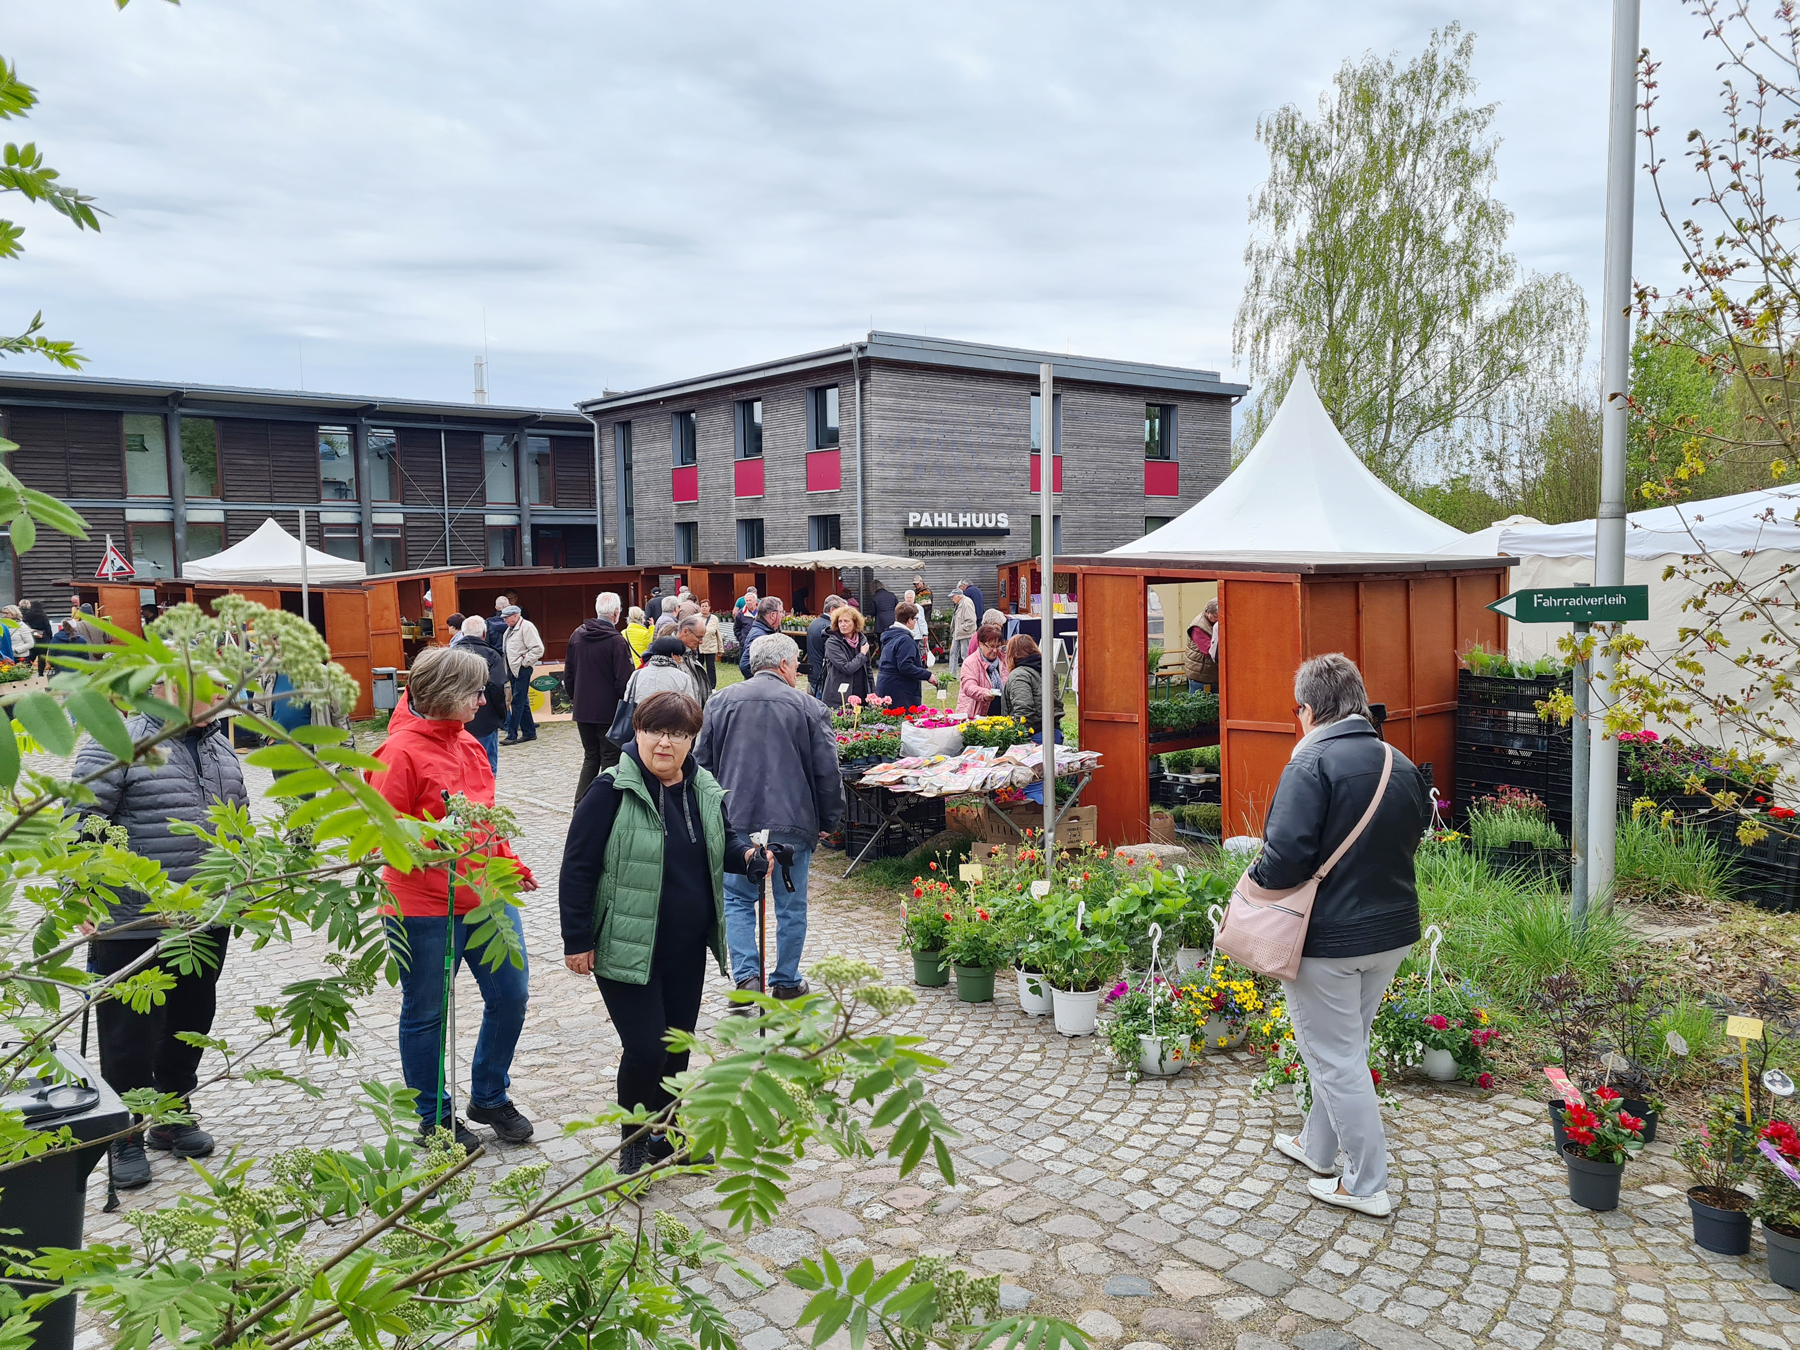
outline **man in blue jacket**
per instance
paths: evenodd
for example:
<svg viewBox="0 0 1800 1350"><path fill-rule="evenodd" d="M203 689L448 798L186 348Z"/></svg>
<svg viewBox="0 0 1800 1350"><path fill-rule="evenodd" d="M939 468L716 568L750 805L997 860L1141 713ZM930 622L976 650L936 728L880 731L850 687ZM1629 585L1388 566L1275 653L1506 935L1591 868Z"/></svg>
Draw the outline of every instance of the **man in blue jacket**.
<svg viewBox="0 0 1800 1350"><path fill-rule="evenodd" d="M894 707L917 706L921 701L923 681L937 686L937 679L920 656L917 639L910 628L918 613L916 605L902 601L895 610L894 624L880 634L880 654L876 687L877 695L890 699Z"/></svg>

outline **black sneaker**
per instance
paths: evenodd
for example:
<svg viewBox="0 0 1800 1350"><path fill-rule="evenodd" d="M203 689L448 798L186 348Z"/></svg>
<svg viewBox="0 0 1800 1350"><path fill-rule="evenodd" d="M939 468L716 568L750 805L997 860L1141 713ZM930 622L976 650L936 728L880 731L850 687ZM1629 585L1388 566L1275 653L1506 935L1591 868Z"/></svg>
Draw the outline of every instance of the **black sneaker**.
<svg viewBox="0 0 1800 1350"><path fill-rule="evenodd" d="M750 977L735 983L738 990L763 993L763 983L761 977ZM728 1009L730 1014L740 1016L754 1016L760 1011L754 1003L734 1003Z"/></svg>
<svg viewBox="0 0 1800 1350"><path fill-rule="evenodd" d="M516 735L502 739L497 743L501 746L513 746L520 743L520 739Z"/></svg>
<svg viewBox="0 0 1800 1350"><path fill-rule="evenodd" d="M616 1166L620 1175L633 1175L647 1165L650 1159L648 1138L640 1137L624 1143L617 1159Z"/></svg>
<svg viewBox="0 0 1800 1350"><path fill-rule="evenodd" d="M458 1117L453 1122L454 1139L468 1153L472 1153L478 1148L482 1147L482 1140ZM419 1138L422 1145L428 1145L432 1134L441 1127L431 1122L422 1122L419 1131Z"/></svg>
<svg viewBox="0 0 1800 1350"><path fill-rule="evenodd" d="M190 1123L186 1124L163 1124L150 1127L146 1133L144 1141L149 1148L171 1152L178 1157L187 1158L208 1156L214 1151L214 1139L210 1134Z"/></svg>
<svg viewBox="0 0 1800 1350"><path fill-rule="evenodd" d="M492 1126L498 1139L503 1143L516 1144L524 1143L533 1136L534 1128L532 1121L525 1117L512 1102L508 1101L496 1107L486 1108L473 1104L468 1107L467 1116L471 1121Z"/></svg>
<svg viewBox="0 0 1800 1350"><path fill-rule="evenodd" d="M804 997L811 993L810 984L803 979L796 985L776 985L771 990L772 996L779 1000L790 1001Z"/></svg>
<svg viewBox="0 0 1800 1350"><path fill-rule="evenodd" d="M135 1134L126 1138L113 1141L111 1145L111 1174L114 1185L121 1190L135 1190L148 1185L152 1179L152 1172L146 1155L143 1135Z"/></svg>
<svg viewBox="0 0 1800 1350"><path fill-rule="evenodd" d="M708 1153L697 1159L691 1157L684 1142L678 1143L665 1134L651 1136L647 1142L649 1162L658 1162L672 1160L678 1165L708 1166L714 1164L714 1155Z"/></svg>

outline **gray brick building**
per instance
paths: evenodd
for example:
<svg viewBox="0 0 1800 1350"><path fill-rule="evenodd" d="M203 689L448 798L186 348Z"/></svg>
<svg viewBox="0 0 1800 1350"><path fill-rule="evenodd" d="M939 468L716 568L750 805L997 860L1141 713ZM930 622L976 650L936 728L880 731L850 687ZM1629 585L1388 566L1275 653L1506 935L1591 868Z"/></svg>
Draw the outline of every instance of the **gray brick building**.
<svg viewBox="0 0 1800 1350"><path fill-rule="evenodd" d="M613 476L603 549L605 563L719 562L833 546L920 558L931 586L941 597L958 578L976 580L993 600L998 563L1037 551L1040 424L1037 393L1040 361L1055 365L1060 487L1056 509L1059 551L1094 555L1128 541L1187 509L1215 486L1229 469L1231 408L1247 387L1221 381L1217 372L1054 354L935 338L873 332L845 346L581 402L599 430L602 462ZM884 576L897 590L909 577Z"/></svg>

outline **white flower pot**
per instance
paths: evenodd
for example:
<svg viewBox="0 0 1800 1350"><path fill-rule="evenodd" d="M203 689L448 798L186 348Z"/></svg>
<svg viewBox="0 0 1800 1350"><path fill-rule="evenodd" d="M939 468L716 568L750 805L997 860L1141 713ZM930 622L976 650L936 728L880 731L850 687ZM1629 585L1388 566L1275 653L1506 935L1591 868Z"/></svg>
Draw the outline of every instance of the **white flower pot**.
<svg viewBox="0 0 1800 1350"><path fill-rule="evenodd" d="M1423 1052L1421 1064L1428 1078L1437 1081L1455 1081L1460 1075L1454 1054L1447 1050L1431 1048L1426 1048Z"/></svg>
<svg viewBox="0 0 1800 1350"><path fill-rule="evenodd" d="M1092 1034L1096 1026L1098 1004L1102 991L1074 992L1052 989L1054 1021L1057 1030L1067 1036L1079 1036Z"/></svg>
<svg viewBox="0 0 1800 1350"><path fill-rule="evenodd" d="M1180 1072L1186 1060L1172 1056L1180 1047L1172 1038L1139 1034L1138 1039L1140 1049L1139 1070L1143 1075L1163 1077L1172 1076Z"/></svg>
<svg viewBox="0 0 1800 1350"><path fill-rule="evenodd" d="M1050 983L1042 973L1019 970L1017 974L1019 1003L1022 1011L1031 1016L1046 1016L1052 1013L1052 997Z"/></svg>
<svg viewBox="0 0 1800 1350"><path fill-rule="evenodd" d="M1201 969L1207 960L1208 948L1178 947L1176 953L1177 972L1184 974Z"/></svg>
<svg viewBox="0 0 1800 1350"><path fill-rule="evenodd" d="M1235 1048L1244 1041L1248 1033L1248 1024L1236 1027L1224 1018L1216 1015L1209 1017L1201 1032L1201 1039L1205 1049L1209 1051L1218 1052Z"/></svg>

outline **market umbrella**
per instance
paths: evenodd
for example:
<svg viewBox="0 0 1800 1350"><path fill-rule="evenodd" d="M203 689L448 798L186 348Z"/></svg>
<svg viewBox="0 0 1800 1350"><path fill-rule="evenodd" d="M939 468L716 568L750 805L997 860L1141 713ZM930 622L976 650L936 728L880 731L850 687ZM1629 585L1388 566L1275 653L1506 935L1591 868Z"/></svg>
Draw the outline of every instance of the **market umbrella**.
<svg viewBox="0 0 1800 1350"><path fill-rule="evenodd" d="M767 556L748 560L747 566L829 569L877 568L916 569L922 565L910 558L833 549L819 551Z"/></svg>

